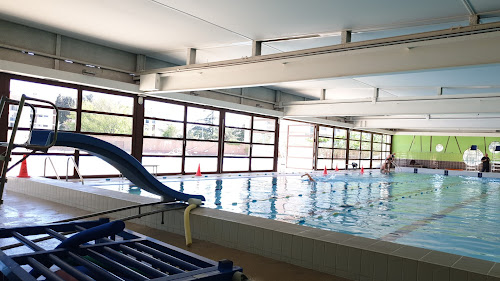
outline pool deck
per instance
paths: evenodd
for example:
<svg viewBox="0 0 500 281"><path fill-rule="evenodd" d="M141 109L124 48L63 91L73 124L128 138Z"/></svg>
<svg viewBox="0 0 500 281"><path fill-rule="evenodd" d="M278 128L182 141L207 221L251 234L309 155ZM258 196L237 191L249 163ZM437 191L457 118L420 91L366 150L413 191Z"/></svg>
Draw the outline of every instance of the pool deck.
<svg viewBox="0 0 500 281"><path fill-rule="evenodd" d="M350 280L338 277L285 263L268 258L218 245L213 243L196 239L190 248L185 245L185 241L183 236L133 223L127 222L126 227L132 230L149 236L150 237L214 260L229 259L233 261L235 265L240 266L244 269L245 274L254 281L264 281L287 280L293 281L312 280L343 281L348 281ZM88 214L90 213L84 210L15 192L7 191L4 195L4 204L0 206L0 228L24 225L32 225L43 224ZM3 246L0 240L0 246Z"/></svg>
<svg viewBox="0 0 500 281"><path fill-rule="evenodd" d="M257 277L251 280L347 280L342 278L353 280L372 281L378 280L455 281L479 280L500 281L500 264L492 262L373 239L360 237L255 217L206 208L197 208L192 213L192 224L193 238L197 239L192 249L196 248L195 244L204 243L238 252L221 257L231 259L251 276L255 267L255 273L262 271L258 266L254 267L242 263L233 257L244 253L251 256L250 263L259 263L264 259L270 264L282 263L292 269L326 275L315 278L304 273L294 273L295 277L262 279ZM49 215L62 214L70 217L79 212L95 212L142 203L154 202L158 199L144 197L71 183L39 178L26 179L10 178L7 186L8 194L7 198L19 193L33 196L67 206L68 211L54 210L48 207ZM182 237L176 236L184 233L181 210L165 212L163 225L161 213L133 221L140 228L153 229L145 233L139 229L138 232L157 238L149 233L159 233L160 238L174 236L182 247ZM137 214L137 210L129 210L118 213L115 217L123 217ZM206 253L196 253L217 260L212 256L223 250L213 250ZM144 208L143 212L159 208L154 206ZM444 170L432 170L436 174L444 174ZM427 173L429 169L418 169L417 172ZM10 208L7 199L3 208ZM404 168L409 172L414 172L413 168ZM460 171L449 171L450 175ZM341 277L336 279L333 275Z"/></svg>

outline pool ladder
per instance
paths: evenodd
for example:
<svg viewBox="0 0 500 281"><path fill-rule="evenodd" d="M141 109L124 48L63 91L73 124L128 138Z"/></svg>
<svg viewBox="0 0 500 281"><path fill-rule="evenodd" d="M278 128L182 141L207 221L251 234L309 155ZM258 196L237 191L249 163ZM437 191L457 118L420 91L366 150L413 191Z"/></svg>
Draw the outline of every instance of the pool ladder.
<svg viewBox="0 0 500 281"><path fill-rule="evenodd" d="M69 175L69 168L70 160L72 160L74 168L83 186L84 182L84 180L79 170L78 166L75 161L73 157L69 157L67 158L66 173L66 178L65 176L66 181L68 181ZM48 156L47 156L44 161L44 177L46 177L46 172L47 160L49 160L57 179L60 180L60 178L53 163L52 159Z"/></svg>

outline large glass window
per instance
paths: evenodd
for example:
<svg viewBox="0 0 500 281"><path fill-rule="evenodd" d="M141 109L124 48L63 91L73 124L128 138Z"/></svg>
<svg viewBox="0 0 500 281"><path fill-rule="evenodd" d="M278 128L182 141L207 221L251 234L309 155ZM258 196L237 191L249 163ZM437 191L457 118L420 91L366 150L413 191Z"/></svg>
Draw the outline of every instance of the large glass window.
<svg viewBox="0 0 500 281"><path fill-rule="evenodd" d="M58 129L65 131L76 131L76 125L78 90L67 87L55 85L49 85L36 82L14 79L10 79L10 99L20 100L23 94L29 97L36 98L49 101L57 105L59 109L59 116ZM64 177L66 172L66 161L68 157L74 157L75 149L64 147L51 147L46 155L30 156L30 174L37 176L54 176L57 174ZM32 104L35 110L35 115L34 128L39 129L53 130L55 125L55 119L56 113L49 104L35 101L29 100L25 102ZM19 129L16 134L15 143L20 144L25 143L29 137L29 129L33 115L32 107L26 106L22 109L22 113L19 125ZM8 110L8 140L10 138L19 108L17 105L9 105ZM13 152L12 159L16 161L21 159L23 153L31 152L23 148L18 148ZM19 165L9 172L9 177L18 174ZM53 168L51 163L53 163L56 170ZM69 175L72 176L72 168Z"/></svg>
<svg viewBox="0 0 500 281"><path fill-rule="evenodd" d="M371 162L372 140L372 133L360 131L351 130L349 136L349 159L348 161L351 166L354 163L356 163L358 167L371 168Z"/></svg>
<svg viewBox="0 0 500 281"><path fill-rule="evenodd" d="M383 137L382 152L382 158L385 159L391 152L391 136L389 135L384 135Z"/></svg>
<svg viewBox="0 0 500 281"><path fill-rule="evenodd" d="M335 128L334 131L334 148L333 155L332 168L345 169L346 165L347 153L347 129L339 128Z"/></svg>
<svg viewBox="0 0 500 281"><path fill-rule="evenodd" d="M275 119L271 119L236 113L227 112L225 115L224 130L224 153L222 169L223 172L240 171L272 171L274 166L274 159L275 141L274 137Z"/></svg>
<svg viewBox="0 0 500 281"><path fill-rule="evenodd" d="M382 141L384 136L379 134L373 134L372 154L372 168L380 168L382 161Z"/></svg>
<svg viewBox="0 0 500 281"><path fill-rule="evenodd" d="M187 106L186 127L186 144L184 157L186 158L184 169L187 172L194 171L195 173L199 165L200 169L205 172L215 172L218 170L219 144L219 129L220 111L216 110Z"/></svg>
<svg viewBox="0 0 500 281"><path fill-rule="evenodd" d="M141 159L144 165L157 165L158 173L195 173L199 165L202 172L273 171L275 167L277 118L273 118L206 107L148 97L141 99L129 94L90 88L62 83L20 77L10 80L10 98L19 100L22 94L54 102L59 107L59 129L90 135L108 142ZM79 160L80 170L84 176L95 175L118 175L118 171L108 164L86 152L69 148L55 147L48 150L59 167L69 157ZM33 113L35 118L35 128L53 129L55 125L55 111L47 104L32 102L36 108L34 114L28 107L24 109L16 141L23 144L28 138L28 131ZM8 123L9 127L13 127L19 107L12 104L9 108ZM26 150L16 150L14 157L20 158ZM142 143L142 148L132 147L136 143ZM140 117L144 111L144 118ZM48 175L54 174L48 171Z"/></svg>
<svg viewBox="0 0 500 281"><path fill-rule="evenodd" d="M376 168L380 167L381 160L390 152L390 136L368 132L353 130L349 131L346 129L318 125L317 150L317 169L322 169L326 166L328 170L337 168L342 169L346 167L346 162L350 168L354 162L358 167L371 168ZM305 139L301 141L304 143Z"/></svg>
<svg viewBox="0 0 500 281"><path fill-rule="evenodd" d="M317 169L322 169L325 167L328 169L344 169L346 165L347 137L347 129L340 128L336 128L318 125L318 144L317 165Z"/></svg>
<svg viewBox="0 0 500 281"><path fill-rule="evenodd" d="M29 97L46 100L55 104L59 109L59 121L58 127L60 130L73 131L76 129L76 108L78 93L76 89L52 85L48 85L27 81L12 79L10 81L10 99L19 100L23 94ZM34 105L36 110L35 117L35 124L34 128L41 129L54 129L55 112L48 104L35 101L29 101L29 103ZM24 107L19 125L22 128L28 128L31 122L32 110L28 107ZM9 105L9 127L13 127L18 109L18 105Z"/></svg>
<svg viewBox="0 0 500 281"><path fill-rule="evenodd" d="M132 130L133 97L101 93L84 90L82 93L82 110L81 131L83 132L100 133L113 134L132 135Z"/></svg>
<svg viewBox="0 0 500 281"><path fill-rule="evenodd" d="M287 155L286 164L287 168L312 169L314 161L314 149L315 141L314 143L315 132L314 134L315 126L313 125L306 124L302 125L288 125L288 136Z"/></svg>
<svg viewBox="0 0 500 281"><path fill-rule="evenodd" d="M121 114L132 115L133 111L133 99L132 97L116 95L91 91L83 90L82 95L82 110L91 111L95 111L109 113L114 113Z"/></svg>
<svg viewBox="0 0 500 281"><path fill-rule="evenodd" d="M143 148L143 154L142 163L146 165L158 165L157 168L159 174L172 173L183 173L183 154L185 150L185 142L184 138L185 126L185 115L186 107L182 105L147 99L144 102L144 107ZM189 153L194 153L192 144Z"/></svg>

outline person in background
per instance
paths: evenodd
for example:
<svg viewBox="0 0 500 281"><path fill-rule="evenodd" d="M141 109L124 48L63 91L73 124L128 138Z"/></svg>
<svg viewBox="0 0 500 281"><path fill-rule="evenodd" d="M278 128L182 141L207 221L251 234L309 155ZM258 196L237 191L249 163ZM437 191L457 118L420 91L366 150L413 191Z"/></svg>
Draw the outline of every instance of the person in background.
<svg viewBox="0 0 500 281"><path fill-rule="evenodd" d="M392 165L392 163L395 157L395 154L389 154L386 158L384 162L380 167L381 173L388 174Z"/></svg>
<svg viewBox="0 0 500 281"><path fill-rule="evenodd" d="M482 168L481 172L490 172L490 157L489 159L487 152L481 160L482 164Z"/></svg>

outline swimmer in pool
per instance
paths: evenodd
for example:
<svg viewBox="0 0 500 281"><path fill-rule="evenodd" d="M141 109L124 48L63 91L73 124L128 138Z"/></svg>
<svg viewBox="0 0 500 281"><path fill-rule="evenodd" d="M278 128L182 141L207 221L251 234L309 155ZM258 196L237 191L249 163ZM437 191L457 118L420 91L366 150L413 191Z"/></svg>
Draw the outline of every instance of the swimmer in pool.
<svg viewBox="0 0 500 281"><path fill-rule="evenodd" d="M307 176L309 181L314 182L316 182L309 173L305 173L305 174L300 177L302 177Z"/></svg>

